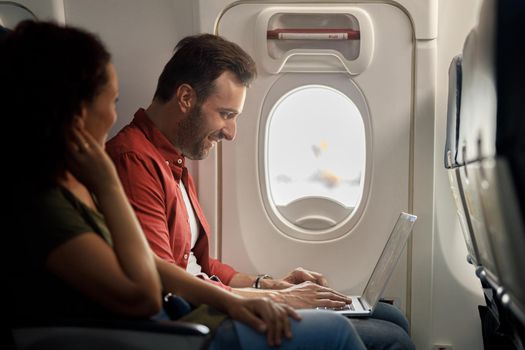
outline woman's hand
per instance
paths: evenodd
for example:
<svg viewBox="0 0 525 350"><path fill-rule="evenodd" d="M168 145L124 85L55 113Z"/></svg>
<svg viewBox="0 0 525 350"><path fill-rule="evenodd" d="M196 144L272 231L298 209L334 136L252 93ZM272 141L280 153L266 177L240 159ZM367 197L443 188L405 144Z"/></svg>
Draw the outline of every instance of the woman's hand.
<svg viewBox="0 0 525 350"><path fill-rule="evenodd" d="M255 329L261 332L266 332L267 336L267 341L270 346L279 346L283 336L291 339L292 335L291 326L289 317L300 321L300 316L289 306L271 301L269 298L245 298L237 297L228 304L226 312L234 319L243 322Z"/></svg>
<svg viewBox="0 0 525 350"><path fill-rule="evenodd" d="M106 189L119 184L117 172L113 163L103 148L85 128L82 120L79 117L72 129L71 136L69 143L69 150L67 167L70 172L91 191L96 194L104 193Z"/></svg>

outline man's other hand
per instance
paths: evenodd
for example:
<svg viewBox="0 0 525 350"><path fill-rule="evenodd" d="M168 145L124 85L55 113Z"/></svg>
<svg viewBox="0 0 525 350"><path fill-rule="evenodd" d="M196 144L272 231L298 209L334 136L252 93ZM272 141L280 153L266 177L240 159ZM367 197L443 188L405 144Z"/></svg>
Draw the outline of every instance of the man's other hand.
<svg viewBox="0 0 525 350"><path fill-rule="evenodd" d="M298 267L287 275L287 276L283 278L283 281L287 282L291 284L296 285L307 281L312 282L325 287L328 285L327 281L323 275L319 273L311 271Z"/></svg>
<svg viewBox="0 0 525 350"><path fill-rule="evenodd" d="M348 304L352 304L352 299L330 288L316 284L310 281L307 281L288 288L279 290L272 293L272 298L277 301L284 303L296 309L307 308L325 307L328 308L341 308Z"/></svg>

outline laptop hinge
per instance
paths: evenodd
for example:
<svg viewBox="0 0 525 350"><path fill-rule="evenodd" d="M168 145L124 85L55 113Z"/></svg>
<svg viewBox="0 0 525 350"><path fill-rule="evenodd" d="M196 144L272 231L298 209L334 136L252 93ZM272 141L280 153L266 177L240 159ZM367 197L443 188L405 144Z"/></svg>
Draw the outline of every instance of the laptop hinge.
<svg viewBox="0 0 525 350"><path fill-rule="evenodd" d="M368 306L368 302L361 297L357 298L360 303L362 308L364 309L362 310L371 310L371 308L369 304Z"/></svg>

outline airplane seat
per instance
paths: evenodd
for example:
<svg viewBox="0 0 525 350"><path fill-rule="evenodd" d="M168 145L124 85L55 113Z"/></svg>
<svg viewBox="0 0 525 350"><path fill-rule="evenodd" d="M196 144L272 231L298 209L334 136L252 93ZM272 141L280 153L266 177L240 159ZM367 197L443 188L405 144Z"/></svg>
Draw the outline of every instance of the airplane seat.
<svg viewBox="0 0 525 350"><path fill-rule="evenodd" d="M523 21L525 17L525 4L521 1L504 0L500 3L498 14L497 49L496 56L498 76L497 86L498 96L498 119L496 141L496 147L498 154L505 157L509 163L509 168L516 192L521 217L525 219L525 140L523 136L525 132L525 121L523 117L525 110L523 98L525 89L523 85L525 80L525 69L523 62L525 55L525 44L514 41L515 35L524 35Z"/></svg>
<svg viewBox="0 0 525 350"><path fill-rule="evenodd" d="M498 213L502 219L494 231L496 255L501 266L502 280L506 298L504 304L507 308L509 316L516 326L523 347L525 339L525 258L523 253L525 249L525 139L525 109L523 98L525 94L525 68L523 64L525 60L525 44L514 39L525 34L523 23L525 19L525 1L500 0L498 3L496 41L497 101L496 160L498 179L497 186L501 204Z"/></svg>
<svg viewBox="0 0 525 350"><path fill-rule="evenodd" d="M3 331L2 338L3 348L24 350L71 349L91 349L104 350L119 349L128 350L174 349L178 348L189 349L201 349L205 347L209 339L209 328L203 325L179 321L163 320L136 320L124 319L120 320L98 319L67 319L34 324L30 323L24 325L8 328L8 332ZM169 295L164 304L171 303L173 296Z"/></svg>
<svg viewBox="0 0 525 350"><path fill-rule="evenodd" d="M477 267L479 259L477 249L467 206L466 204L460 177L459 168L462 164L462 154L459 150L459 133L461 122L460 118L462 75L462 56L461 54L454 57L451 62L448 73L449 77L448 99L447 110L447 123L445 147L444 158L444 164L448 174L450 186L456 205L457 214L463 236L467 249L467 262Z"/></svg>
<svg viewBox="0 0 525 350"><path fill-rule="evenodd" d="M464 139L465 128L461 124L462 74L463 55L459 54L452 59L448 72L449 78L446 137L444 157L444 165L447 170L451 189L456 206L456 210L463 236L467 249L467 262L475 266L476 275L480 280L486 304L478 307L480 315L485 346L487 349L495 346L487 344L496 344L500 345L509 343L508 337L502 337L502 323L500 319L500 303L494 299L497 286L494 278L488 278L486 268L480 263L487 260L486 255L480 256L476 242L471 216L472 199L477 197L472 195L473 184L467 184L467 192L465 193L463 184L468 181L465 162L466 155L464 151L464 147L460 147L460 140L462 140L461 146L465 144ZM476 234L481 233L478 225ZM515 348L506 345L502 348ZM482 249L487 246L481 245ZM471 203L467 203L469 199Z"/></svg>
<svg viewBox="0 0 525 350"><path fill-rule="evenodd" d="M525 77L523 64L524 58L524 46L514 39L525 33L521 23L525 18L525 3L511 0L484 0L480 14L480 21L467 38L462 52L463 64L460 106L461 124L455 129L460 134L449 136L451 130L447 130L446 165L449 170L454 164L449 141L455 135L461 148L457 153L463 158L456 163L459 174L457 180L459 189L463 189L466 218L470 218L473 242L478 254L476 273L482 284L487 306L480 308L485 348L524 349L525 272L524 200L525 143L522 136L525 130L522 100L525 95L523 84ZM449 90L449 105L453 94ZM449 107L449 118L453 108ZM462 202L455 200L458 206Z"/></svg>
<svg viewBox="0 0 525 350"><path fill-rule="evenodd" d="M462 54L454 56L449 66L448 74L449 80L447 110L447 123L444 160L445 168L450 169L458 167L460 154L458 156L458 143L459 139L460 115L462 77Z"/></svg>

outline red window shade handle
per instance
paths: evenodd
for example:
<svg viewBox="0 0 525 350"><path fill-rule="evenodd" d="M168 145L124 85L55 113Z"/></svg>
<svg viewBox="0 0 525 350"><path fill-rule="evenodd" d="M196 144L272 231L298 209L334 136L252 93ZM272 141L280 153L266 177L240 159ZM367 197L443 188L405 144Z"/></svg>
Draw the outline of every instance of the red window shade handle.
<svg viewBox="0 0 525 350"><path fill-rule="evenodd" d="M273 29L267 31L267 39L276 40L360 40L360 33L358 30L335 28L289 28L287 29Z"/></svg>

